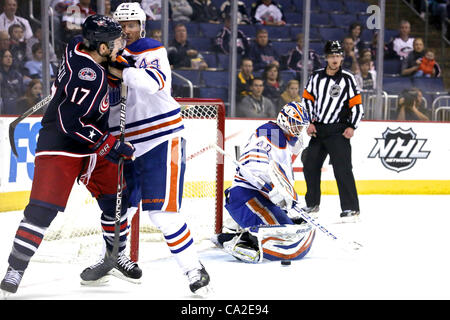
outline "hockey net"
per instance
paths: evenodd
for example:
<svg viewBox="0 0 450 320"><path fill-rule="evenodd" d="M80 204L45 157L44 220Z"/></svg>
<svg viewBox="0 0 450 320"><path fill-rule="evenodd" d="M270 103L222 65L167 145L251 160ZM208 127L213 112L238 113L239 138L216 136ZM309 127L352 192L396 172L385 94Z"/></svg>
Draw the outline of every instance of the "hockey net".
<svg viewBox="0 0 450 320"><path fill-rule="evenodd" d="M195 241L198 243L209 238L215 233L219 233L222 228L223 212L223 182L224 160L223 155L215 151L211 144L215 143L224 148L224 132L225 108L221 99L199 99L179 98L184 124L183 136L186 140L186 167L182 203L180 211L185 217ZM48 262L78 262L93 261L103 254L104 247L100 223L101 212L96 202L82 185L74 184L65 212L60 212L47 231L43 241L33 260ZM133 260L152 259L150 250L145 249L146 244L163 241L163 236L151 222L147 214L138 209L128 209L130 225L127 248L130 256ZM166 244L158 244L164 247Z"/></svg>

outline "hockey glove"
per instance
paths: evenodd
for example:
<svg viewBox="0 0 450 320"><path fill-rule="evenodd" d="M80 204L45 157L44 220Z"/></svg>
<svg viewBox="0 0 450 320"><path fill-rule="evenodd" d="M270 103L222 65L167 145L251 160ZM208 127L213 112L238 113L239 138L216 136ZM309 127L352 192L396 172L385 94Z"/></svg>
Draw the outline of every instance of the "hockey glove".
<svg viewBox="0 0 450 320"><path fill-rule="evenodd" d="M91 148L99 157L103 157L110 161L114 163L118 163L120 158L123 157L127 160L132 158L135 148L131 144L127 143L122 143L109 133L105 133Z"/></svg>

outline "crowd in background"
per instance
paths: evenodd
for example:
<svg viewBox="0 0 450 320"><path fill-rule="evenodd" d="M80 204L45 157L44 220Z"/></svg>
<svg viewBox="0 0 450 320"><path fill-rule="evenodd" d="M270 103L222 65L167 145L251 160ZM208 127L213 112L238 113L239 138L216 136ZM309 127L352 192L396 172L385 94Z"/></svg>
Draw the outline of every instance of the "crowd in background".
<svg viewBox="0 0 450 320"><path fill-rule="evenodd" d="M258 0L247 7L248 1L238 1L238 24L258 25L255 37L251 38L239 29L237 39L239 70L237 77L237 117L274 117L286 102L301 100L300 80L303 67L303 33L296 34L296 47L284 52L276 52L266 27L286 25L285 11L280 1ZM3 0L1 4L0 25L0 114L20 114L42 99L42 33L39 26L30 24L28 18L17 16L18 6L17 0ZM220 31L212 40L212 50L218 53L228 55L231 36L230 25L231 1L191 0L169 0L169 18L173 25L168 48L169 60L173 69L193 69L204 70L210 68L199 49L190 43L186 24L191 22L222 24ZM384 58L397 59L401 66L401 77L441 77L441 70L435 58L435 51L425 48L423 39L410 37L411 27L409 21L403 20L399 23L398 35L386 41L384 48ZM81 26L85 18L97 11L95 0L50 0L50 6L54 9L55 47L49 46L50 63L48 67L52 81L57 71L60 56L68 40L81 32ZM375 33L372 42L368 43L361 40L363 25L356 21L348 26L348 34L342 39L332 39L341 41L344 51L343 68L353 73L360 89L373 91L376 87L376 63L377 37ZM415 87L402 94L399 103L398 119L430 119L430 114L421 104L421 91ZM161 0L141 0L140 3L149 21L161 19ZM445 19L449 4L447 0L429 0L432 18ZM324 58L311 48L308 53L308 73L324 66ZM105 0L105 14L111 16L119 3L132 1ZM287 69L296 75L291 80L284 82L280 77L280 73ZM151 29L146 35L161 41L161 29ZM426 0L415 1L419 12L423 12Z"/></svg>

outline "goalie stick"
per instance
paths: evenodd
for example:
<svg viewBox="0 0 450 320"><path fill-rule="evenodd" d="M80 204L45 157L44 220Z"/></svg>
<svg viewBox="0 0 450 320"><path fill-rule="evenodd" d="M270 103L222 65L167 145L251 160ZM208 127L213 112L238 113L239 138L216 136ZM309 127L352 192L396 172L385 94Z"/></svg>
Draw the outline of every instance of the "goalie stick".
<svg viewBox="0 0 450 320"><path fill-rule="evenodd" d="M122 207L122 200L124 181L123 172L124 158L120 157L118 164L118 181L117 186L114 228L114 235L113 246L111 250L107 249L103 261L92 268L88 268L83 271L80 276L85 281L94 281L98 280L104 276L116 266L118 258L118 254L120 242L120 223ZM119 126L120 128L120 142L123 143L125 139L126 111L127 88L123 83L121 87L120 116Z"/></svg>
<svg viewBox="0 0 450 320"><path fill-rule="evenodd" d="M323 233L329 238L340 245L344 249L348 249L357 250L363 247L360 243L353 241L347 241L342 239L334 234L316 220L309 215L303 210L300 207L299 203L293 199L295 203L294 207L290 210L295 210L307 223L318 229ZM231 160L240 170L246 173L253 178L262 185L266 184L263 180L257 177L252 174L243 166L230 155L217 145L215 144L212 146L220 153ZM278 177L271 182L276 186L279 185L281 190L285 190L284 187L284 182L280 181L280 177ZM272 161L271 166L277 165Z"/></svg>
<svg viewBox="0 0 450 320"><path fill-rule="evenodd" d="M53 96L52 95L48 95L48 96L27 110L21 115L12 122L9 126L9 140L13 154L17 157L18 157L17 149L16 148L14 135L15 133L15 129L18 123L19 123L27 117L39 110L50 102Z"/></svg>

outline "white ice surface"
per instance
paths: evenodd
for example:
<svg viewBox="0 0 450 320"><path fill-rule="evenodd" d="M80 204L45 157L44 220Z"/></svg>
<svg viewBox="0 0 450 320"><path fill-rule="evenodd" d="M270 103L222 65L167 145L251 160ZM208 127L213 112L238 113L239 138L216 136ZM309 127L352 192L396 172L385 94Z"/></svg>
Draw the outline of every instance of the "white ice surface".
<svg viewBox="0 0 450 320"><path fill-rule="evenodd" d="M275 300L300 299L450 299L450 231L450 195L360 195L361 222L353 224L337 223L340 210L338 196L323 196L319 220L331 231L348 239L360 241L364 246L363 250L350 254L338 248L319 231L316 236L311 251L304 259L292 262L291 266L281 266L279 262L269 262L253 265L240 262L216 248L210 248L199 251L199 256L211 277L211 285L214 291L207 299L223 300L227 299L248 300L271 299ZM31 262L17 293L8 299L48 299L52 300L67 299L134 299L170 300L201 299L190 293L187 281L173 258L139 261L144 274L141 284L136 285L112 277L106 285L98 287L86 287L79 284L79 274L86 265ZM4 275L14 235L21 217L17 212L0 213L2 220L0 259L0 278ZM156 246L161 250L168 250L163 242Z"/></svg>

